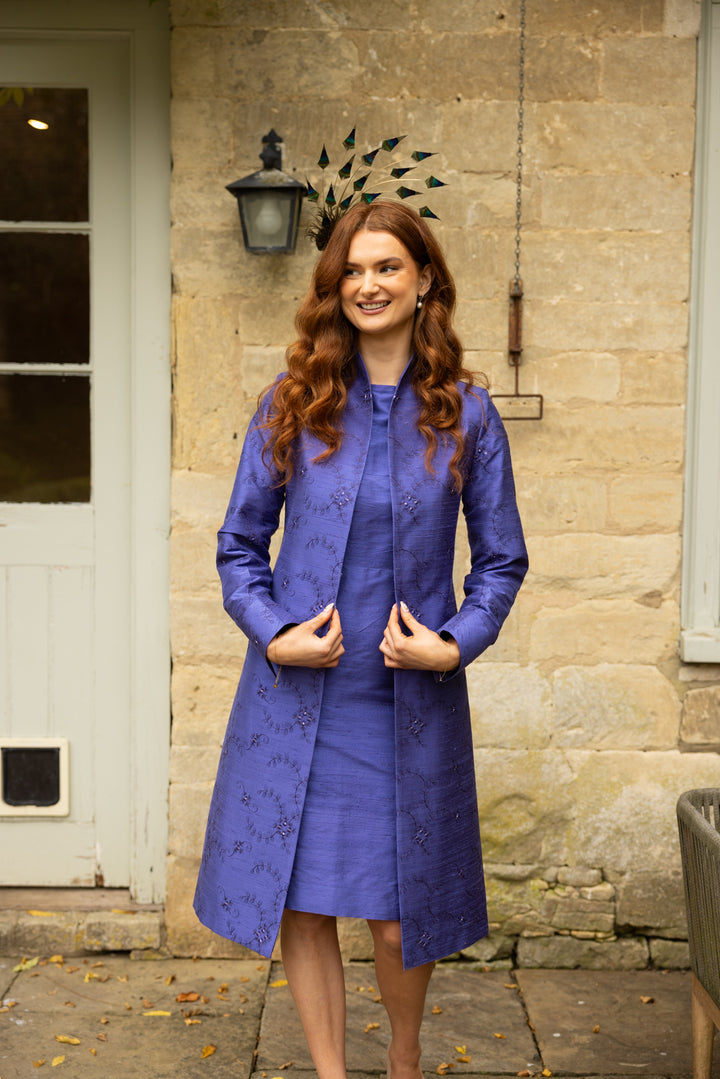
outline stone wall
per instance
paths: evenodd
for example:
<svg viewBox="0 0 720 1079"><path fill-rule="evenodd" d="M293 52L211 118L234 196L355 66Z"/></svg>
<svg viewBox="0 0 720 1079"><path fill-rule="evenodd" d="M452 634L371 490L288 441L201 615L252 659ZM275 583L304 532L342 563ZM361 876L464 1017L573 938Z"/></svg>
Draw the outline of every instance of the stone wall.
<svg viewBox="0 0 720 1079"><path fill-rule="evenodd" d="M698 2L694 0L528 0L522 270L525 289L525 330L521 390L545 395L543 421L508 423L532 571L498 643L470 669L479 795L494 935L467 955L484 964L641 966L682 964L685 934L674 805L682 790L718 783L720 668L681 666L677 651ZM295 256L250 256L243 251L235 204L223 185L257 169L261 136L274 126L285 138L284 169L312 177L323 140L333 154L354 124L362 152L386 137L407 133L413 146L439 151L435 171L450 183L433 201L442 220L436 228L456 277L460 296L458 323L470 367L487 372L497 393L513 390L507 362L507 292L514 256L518 1L506 0L173 0L173 264L174 286L173 738L167 923L170 946L179 954L233 954L234 948L197 925L190 904L219 747L243 655L244 640L223 612L214 567L215 530L222 518L243 433L258 393L280 369L314 256L302 236ZM350 925L348 948L362 951L366 937Z"/></svg>

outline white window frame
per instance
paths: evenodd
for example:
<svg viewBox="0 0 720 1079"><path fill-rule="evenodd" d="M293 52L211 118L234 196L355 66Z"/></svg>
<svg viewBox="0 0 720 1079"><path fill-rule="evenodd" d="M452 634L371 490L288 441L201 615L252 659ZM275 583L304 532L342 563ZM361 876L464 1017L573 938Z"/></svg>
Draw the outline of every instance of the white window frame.
<svg viewBox="0 0 720 1079"><path fill-rule="evenodd" d="M682 660L692 663L720 663L720 305L717 294L720 289L720 0L704 0L698 51L698 83L692 290L691 300L683 574L680 650Z"/></svg>

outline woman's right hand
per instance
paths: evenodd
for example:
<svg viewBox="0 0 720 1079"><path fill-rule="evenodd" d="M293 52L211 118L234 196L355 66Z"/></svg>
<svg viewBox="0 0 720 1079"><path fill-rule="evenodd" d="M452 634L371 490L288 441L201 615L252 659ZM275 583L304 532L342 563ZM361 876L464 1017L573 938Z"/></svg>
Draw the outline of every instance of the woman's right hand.
<svg viewBox="0 0 720 1079"><path fill-rule="evenodd" d="M272 639L268 645L266 655L269 661L278 666L295 666L313 668L325 668L336 667L344 651L342 643L343 636L339 614L334 605L330 603L322 612L311 619L293 626ZM328 632L322 637L317 637L317 631L329 622Z"/></svg>

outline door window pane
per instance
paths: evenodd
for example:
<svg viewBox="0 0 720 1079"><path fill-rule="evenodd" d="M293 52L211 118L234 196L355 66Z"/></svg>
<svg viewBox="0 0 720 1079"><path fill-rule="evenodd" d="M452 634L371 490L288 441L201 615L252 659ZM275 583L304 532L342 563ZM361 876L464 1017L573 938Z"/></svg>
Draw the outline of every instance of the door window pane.
<svg viewBox="0 0 720 1079"><path fill-rule="evenodd" d="M0 232L0 265L2 269L2 286L0 290L0 363L89 363L89 238L85 235L60 233Z"/></svg>
<svg viewBox="0 0 720 1079"><path fill-rule="evenodd" d="M88 95L85 89L18 88L0 107L0 220L25 221L88 221ZM46 126L33 127L29 121Z"/></svg>
<svg viewBox="0 0 720 1079"><path fill-rule="evenodd" d="M0 501L19 502L86 502L90 500L90 381L87 375L74 376L3 374L0 378Z"/></svg>

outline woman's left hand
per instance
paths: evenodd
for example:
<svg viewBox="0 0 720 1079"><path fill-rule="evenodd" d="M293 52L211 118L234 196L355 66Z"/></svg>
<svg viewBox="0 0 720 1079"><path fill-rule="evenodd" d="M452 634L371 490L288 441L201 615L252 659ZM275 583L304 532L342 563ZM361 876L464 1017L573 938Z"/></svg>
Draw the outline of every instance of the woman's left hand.
<svg viewBox="0 0 720 1079"><path fill-rule="evenodd" d="M445 640L439 634L420 623L410 612L404 602L401 606L400 617L411 634L404 633L400 624L397 604L393 605L387 625L384 631L383 640L379 647L385 658L385 666L391 668L429 670L445 673L457 667L460 661L460 649L455 639Z"/></svg>

